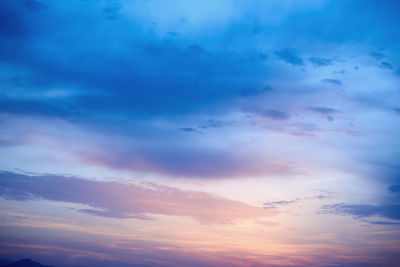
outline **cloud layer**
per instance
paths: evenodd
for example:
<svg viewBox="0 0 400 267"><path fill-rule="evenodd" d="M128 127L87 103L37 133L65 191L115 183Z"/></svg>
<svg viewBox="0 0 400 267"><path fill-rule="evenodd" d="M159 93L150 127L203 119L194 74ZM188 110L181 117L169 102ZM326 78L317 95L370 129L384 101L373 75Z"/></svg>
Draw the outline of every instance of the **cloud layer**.
<svg viewBox="0 0 400 267"><path fill-rule="evenodd" d="M41 175L35 176L6 172L0 172L0 193L3 198L22 201L43 199L52 201L76 203L88 205L90 209L79 210L92 215L119 218L150 219L149 215L156 214L175 216L185 216L193 218L205 223L231 223L238 220L257 219L275 214L275 212L266 211L260 207L255 207L236 201L203 192L193 191L186 191L175 188L150 183L134 184L126 184L114 182L93 181L74 177L68 177L53 175Z"/></svg>
<svg viewBox="0 0 400 267"><path fill-rule="evenodd" d="M0 208L1 256L30 254L65 262L65 266L141 266L397 266L399 251L399 206L400 96L399 3L395 1L351 1L305 0L266 1L205 0L201 1L118 0L98 1L0 0L0 171ZM119 177L125 180L109 180L104 177Z"/></svg>

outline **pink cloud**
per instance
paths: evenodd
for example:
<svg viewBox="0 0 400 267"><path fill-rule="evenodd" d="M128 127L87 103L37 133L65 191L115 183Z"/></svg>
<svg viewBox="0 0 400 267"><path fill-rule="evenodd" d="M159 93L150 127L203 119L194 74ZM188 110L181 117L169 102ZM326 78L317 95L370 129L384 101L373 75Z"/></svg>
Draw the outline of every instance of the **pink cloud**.
<svg viewBox="0 0 400 267"><path fill-rule="evenodd" d="M188 191L153 183L129 184L114 182L95 181L74 177L69 177L54 175L39 175L35 176L8 172L0 172L0 195L5 198L19 200L25 200L42 199L83 204L90 206L90 208L79 210L92 215L119 218L127 218L150 219L149 215L154 214L191 217L203 223L231 223L238 220L255 219L273 215L277 212L268 210L205 192L195 191Z"/></svg>

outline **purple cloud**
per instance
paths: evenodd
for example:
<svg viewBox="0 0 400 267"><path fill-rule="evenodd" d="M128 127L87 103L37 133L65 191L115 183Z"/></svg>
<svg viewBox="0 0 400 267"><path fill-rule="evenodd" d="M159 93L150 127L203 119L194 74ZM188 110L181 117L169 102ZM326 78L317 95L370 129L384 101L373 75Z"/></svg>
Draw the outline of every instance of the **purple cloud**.
<svg viewBox="0 0 400 267"><path fill-rule="evenodd" d="M307 110L316 113L318 113L324 115L331 115L333 113L337 112L337 110L332 108L316 106L310 106L305 109Z"/></svg>
<svg viewBox="0 0 400 267"><path fill-rule="evenodd" d="M275 120L286 120L290 118L290 115L286 112L281 110L275 109L262 109L254 107L250 107L252 108L246 108L243 110L252 113L250 114L256 115L261 117L270 119Z"/></svg>
<svg viewBox="0 0 400 267"><path fill-rule="evenodd" d="M198 191L187 191L154 183L126 184L115 182L93 181L76 177L69 177L57 175L39 175L35 176L8 172L0 172L0 194L3 198L22 201L39 199L84 204L91 208L79 210L92 215L119 218L150 219L149 214L156 214L191 217L204 223L230 223L242 219L252 219L273 215L274 212L265 211L262 207L251 206L241 202Z"/></svg>

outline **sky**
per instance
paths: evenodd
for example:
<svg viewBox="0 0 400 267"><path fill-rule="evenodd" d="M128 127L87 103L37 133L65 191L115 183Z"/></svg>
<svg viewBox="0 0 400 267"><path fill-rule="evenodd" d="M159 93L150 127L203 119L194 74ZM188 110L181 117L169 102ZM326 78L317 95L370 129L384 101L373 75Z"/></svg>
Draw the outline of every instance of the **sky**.
<svg viewBox="0 0 400 267"><path fill-rule="evenodd" d="M57 267L210 266L284 267L355 266L396 266L400 260L400 66L400 3L393 0L345 0L341 1L309 0L262 1L206 0L131 0L0 0L0 259L15 260L26 258Z"/></svg>

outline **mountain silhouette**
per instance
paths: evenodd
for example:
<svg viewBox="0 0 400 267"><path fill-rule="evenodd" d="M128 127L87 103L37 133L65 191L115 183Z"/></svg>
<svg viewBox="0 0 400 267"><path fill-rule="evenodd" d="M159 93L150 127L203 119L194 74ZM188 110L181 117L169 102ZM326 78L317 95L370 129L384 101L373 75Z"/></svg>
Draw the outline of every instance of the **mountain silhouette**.
<svg viewBox="0 0 400 267"><path fill-rule="evenodd" d="M16 262L4 265L1 266L3 267L52 267L50 266L42 265L42 264L35 262L28 258L24 259L23 259Z"/></svg>

